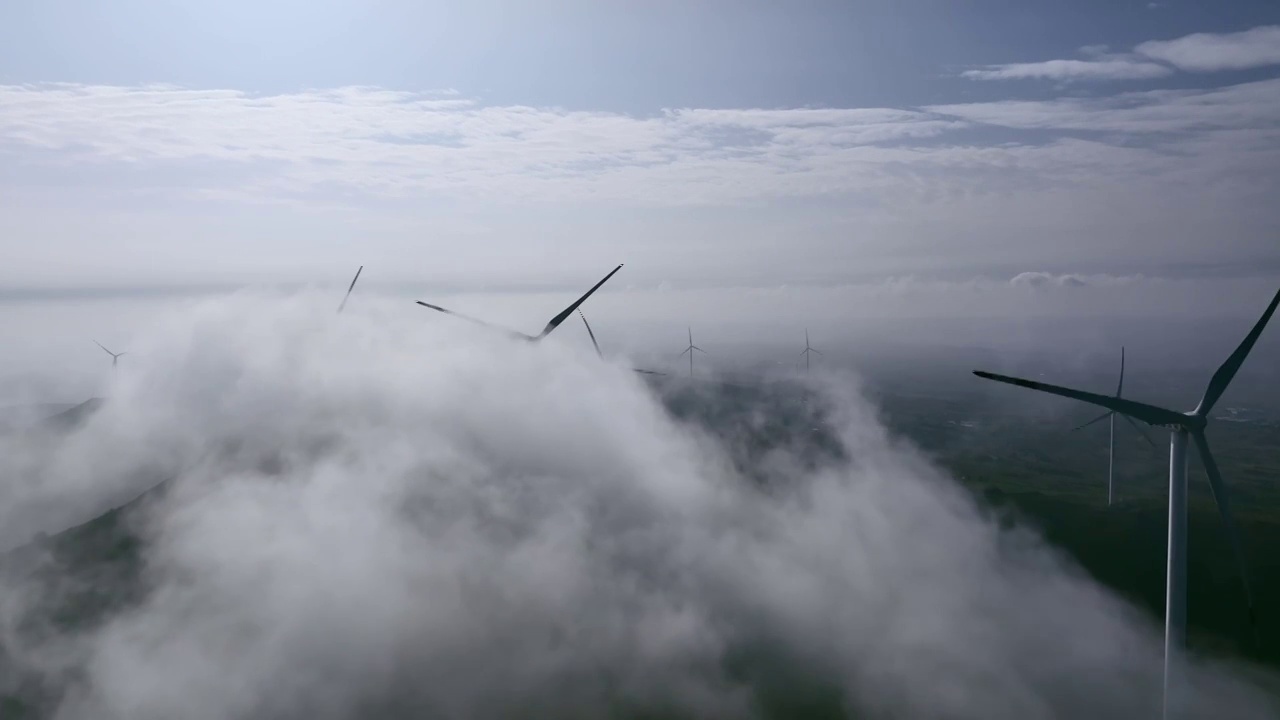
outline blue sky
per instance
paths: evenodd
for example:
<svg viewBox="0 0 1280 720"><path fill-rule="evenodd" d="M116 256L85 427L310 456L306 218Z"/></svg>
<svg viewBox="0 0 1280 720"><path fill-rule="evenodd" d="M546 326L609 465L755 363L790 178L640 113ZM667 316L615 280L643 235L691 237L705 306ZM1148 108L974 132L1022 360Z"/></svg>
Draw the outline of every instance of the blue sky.
<svg viewBox="0 0 1280 720"><path fill-rule="evenodd" d="M826 285L902 277L1010 282L1023 273L1117 278L1280 275L1280 213L1273 208L1280 171L1280 8L1269 2L650 2L245 2L11 1L0 7L0 225L12 265L0 274L6 288L308 281L364 262L373 282L568 284L621 260L639 285ZM1035 287L1077 287L1061 280Z"/></svg>

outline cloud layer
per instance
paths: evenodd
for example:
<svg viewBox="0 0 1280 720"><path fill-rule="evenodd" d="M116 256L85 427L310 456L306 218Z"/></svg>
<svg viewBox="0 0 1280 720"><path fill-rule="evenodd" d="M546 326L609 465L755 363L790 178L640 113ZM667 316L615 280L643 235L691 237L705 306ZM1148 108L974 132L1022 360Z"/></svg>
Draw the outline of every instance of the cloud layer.
<svg viewBox="0 0 1280 720"><path fill-rule="evenodd" d="M142 525L147 593L141 604L71 644L61 663L84 673L60 707L64 718L342 718L391 713L461 717L592 717L660 712L693 717L768 716L770 692L818 693L861 717L1131 717L1152 713L1158 696L1161 637L1153 622L1101 588L1026 530L1003 530L941 473L887 434L845 382L824 389L824 428L837 438L849 461L811 467L803 444L779 447L763 472L769 493L738 473L726 447L670 417L631 371L563 347L517 344L459 323L424 325L370 302L336 317L312 298L243 296L211 302L164 322L138 345L139 362L121 374L108 403L59 455L73 455L83 484L129 482L158 467L179 483ZM1219 666L1196 666L1191 701L1240 718L1268 717L1267 699ZM101 462L138 472L100 474ZM5 587L7 612L15 612L14 587Z"/></svg>
<svg viewBox="0 0 1280 720"><path fill-rule="evenodd" d="M1065 59L996 65L964 71L962 77L978 80L1047 79L1067 82L1075 80L1135 80L1160 78L1178 71L1201 73L1258 68L1280 64L1280 26L1261 26L1246 31L1220 34L1198 33L1167 41L1149 41L1138 44L1130 54L1108 54L1093 47L1081 48L1084 54L1101 56L1085 60Z"/></svg>

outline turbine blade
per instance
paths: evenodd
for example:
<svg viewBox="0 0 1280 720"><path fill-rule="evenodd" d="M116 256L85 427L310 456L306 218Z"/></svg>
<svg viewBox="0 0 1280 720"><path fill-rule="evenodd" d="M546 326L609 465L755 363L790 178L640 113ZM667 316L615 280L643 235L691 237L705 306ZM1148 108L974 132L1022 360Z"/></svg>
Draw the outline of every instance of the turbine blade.
<svg viewBox="0 0 1280 720"><path fill-rule="evenodd" d="M1192 436L1209 480L1210 486L1237 563L1248 608L1249 622L1257 642L1257 627L1255 607L1240 535L1230 512L1228 493L1210 449L1203 431L1196 431Z"/></svg>
<svg viewBox="0 0 1280 720"><path fill-rule="evenodd" d="M665 376L667 373L638 368L633 368L634 371L639 373L653 375L660 375Z"/></svg>
<svg viewBox="0 0 1280 720"><path fill-rule="evenodd" d="M1127 415L1121 414L1121 415L1154 449L1159 449L1158 445L1152 439L1132 418Z"/></svg>
<svg viewBox="0 0 1280 720"><path fill-rule="evenodd" d="M354 288L364 266L360 265L350 284L348 289L337 311L340 314L343 310L351 293Z"/></svg>
<svg viewBox="0 0 1280 720"><path fill-rule="evenodd" d="M598 356L603 360L603 356L592 330L583 313L579 308L578 313L585 325Z"/></svg>
<svg viewBox="0 0 1280 720"><path fill-rule="evenodd" d="M624 266L620 264L610 272L577 300L550 320L540 334L533 339L539 340L547 335L557 327L608 280Z"/></svg>
<svg viewBox="0 0 1280 720"><path fill-rule="evenodd" d="M973 371L976 376L1085 402L1125 414L1152 425L1170 425L1185 426L1188 417L1180 413L1144 403L1096 394L1055 385L981 371Z"/></svg>
<svg viewBox="0 0 1280 720"><path fill-rule="evenodd" d="M417 304L467 321L482 326L505 333L513 337L525 340L534 340L535 338L526 334L489 323L485 321L435 305L421 301L417 301Z"/></svg>
<svg viewBox="0 0 1280 720"><path fill-rule="evenodd" d="M1102 420L1106 419L1112 415L1115 411L1110 411L1109 411L1087 422L1072 429L1073 432L1080 430Z"/></svg>
<svg viewBox="0 0 1280 720"><path fill-rule="evenodd" d="M1120 375L1119 382L1116 393L1116 397L1120 397L1122 395L1125 365L1125 350L1122 345L1121 363L1120 366Z"/></svg>
<svg viewBox="0 0 1280 720"><path fill-rule="evenodd" d="M1280 291L1277 291L1275 297L1246 337L1231 355L1214 374L1201 401L1193 413L1206 416L1219 399L1241 366L1280 303Z"/></svg>
<svg viewBox="0 0 1280 720"><path fill-rule="evenodd" d="M682 357L687 353L691 353L693 349L692 345L690 347L685 349L678 357Z"/></svg>
<svg viewBox="0 0 1280 720"><path fill-rule="evenodd" d="M104 346L91 338L92 341L105 352L114 357L114 354Z"/></svg>
<svg viewBox="0 0 1280 720"><path fill-rule="evenodd" d="M808 349L813 353L817 354L820 356L824 355L819 351L815 349L811 348Z"/></svg>
<svg viewBox="0 0 1280 720"><path fill-rule="evenodd" d="M704 350L699 347L695 346L692 346L691 349L705 354L709 354Z"/></svg>
<svg viewBox="0 0 1280 720"><path fill-rule="evenodd" d="M810 348L806 348L799 353L799 356L802 357L808 353L810 352Z"/></svg>

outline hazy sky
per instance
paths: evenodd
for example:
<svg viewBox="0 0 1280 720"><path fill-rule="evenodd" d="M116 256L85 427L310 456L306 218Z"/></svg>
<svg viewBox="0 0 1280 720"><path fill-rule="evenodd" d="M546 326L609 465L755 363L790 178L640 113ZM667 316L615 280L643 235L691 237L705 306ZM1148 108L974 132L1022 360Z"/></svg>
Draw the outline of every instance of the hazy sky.
<svg viewBox="0 0 1280 720"><path fill-rule="evenodd" d="M628 262L625 283L766 286L879 281L887 276L1008 281L1025 272L1052 274L1048 288L1074 286L1060 276L1276 278L1280 262L1280 7L1271 2L879 2L505 2L430 3L354 0L192 2L9 0L0 9L0 287L8 289L342 281L358 263L368 265L365 281L582 286L617 262Z"/></svg>

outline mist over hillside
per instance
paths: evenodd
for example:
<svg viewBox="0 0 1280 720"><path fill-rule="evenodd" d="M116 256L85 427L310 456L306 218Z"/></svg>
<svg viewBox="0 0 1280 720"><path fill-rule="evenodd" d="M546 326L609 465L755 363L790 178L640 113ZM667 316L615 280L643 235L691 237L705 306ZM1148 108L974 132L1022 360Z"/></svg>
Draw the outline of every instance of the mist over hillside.
<svg viewBox="0 0 1280 720"><path fill-rule="evenodd" d="M1000 520L908 442L885 428L856 376L838 373L735 391L734 384L666 378L655 384L570 344L528 345L461 323L425 322L387 301L368 299L338 317L314 295L246 294L208 301L168 315L134 339L134 362L119 368L100 408L70 432L34 443L7 436L1 457L9 495L0 527L71 505L109 507L168 478L167 489L122 516L112 515L10 560L0 586L5 695L34 716L72 718L456 716L460 717L792 717L802 714L875 718L1130 717L1158 712L1162 639L1154 618L1100 585L1030 529ZM1189 700L1200 712L1250 719L1274 716L1271 672L1207 657L1196 662Z"/></svg>

